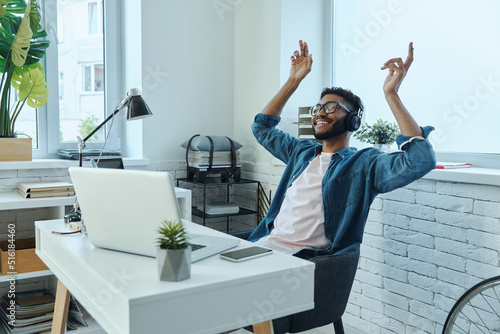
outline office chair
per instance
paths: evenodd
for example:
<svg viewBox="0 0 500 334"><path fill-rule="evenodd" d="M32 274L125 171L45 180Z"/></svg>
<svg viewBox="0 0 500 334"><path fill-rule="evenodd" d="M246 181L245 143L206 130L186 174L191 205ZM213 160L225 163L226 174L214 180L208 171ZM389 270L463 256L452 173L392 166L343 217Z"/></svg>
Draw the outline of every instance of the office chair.
<svg viewBox="0 0 500 334"><path fill-rule="evenodd" d="M333 255L323 255L314 257L309 260L315 263L314 301L315 305L314 309L298 313L273 320L274 334L297 333L327 325L332 323L336 334L345 334L341 317L345 311L357 268L360 252L359 246L354 249L343 254ZM247 239L252 231L238 232L231 234L243 239Z"/></svg>

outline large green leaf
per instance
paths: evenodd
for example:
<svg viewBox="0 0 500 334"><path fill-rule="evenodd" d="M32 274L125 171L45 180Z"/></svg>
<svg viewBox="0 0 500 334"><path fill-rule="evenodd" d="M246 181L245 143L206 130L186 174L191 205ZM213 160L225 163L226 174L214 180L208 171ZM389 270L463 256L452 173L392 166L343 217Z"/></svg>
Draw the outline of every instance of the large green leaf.
<svg viewBox="0 0 500 334"><path fill-rule="evenodd" d="M3 18L5 16L6 12L6 7L8 4L7 0L0 0L0 18Z"/></svg>
<svg viewBox="0 0 500 334"><path fill-rule="evenodd" d="M39 7L36 0L31 0L30 7L30 11L29 15L30 21L30 27L33 33L36 33L38 29L39 25L40 19Z"/></svg>
<svg viewBox="0 0 500 334"><path fill-rule="evenodd" d="M30 45L30 41L33 33L30 27L30 4L27 5L26 11L22 20L11 48L12 52L12 61L16 66L20 66L24 65L29 49Z"/></svg>
<svg viewBox="0 0 500 334"><path fill-rule="evenodd" d="M5 28L9 23L9 22L14 16L14 14L23 14L25 11L26 2L23 0L0 0L0 25L1 25ZM3 14L2 16L1 14L2 12Z"/></svg>
<svg viewBox="0 0 500 334"><path fill-rule="evenodd" d="M7 13L5 17L0 19L0 41L0 56L11 59L9 54L13 43L22 21L23 17L19 16L19 13L26 13L26 3L21 0L7 0L9 4L7 8ZM38 23L35 28L40 31L33 32L31 39L28 53L26 57L25 64L33 64L39 62L41 58L45 55L45 51L49 45L49 41L45 41L44 39L47 35L46 31L42 29L41 25ZM32 29L39 17L38 14L38 5L36 0L30 0L31 8L29 16L30 16L30 24ZM32 11L33 7L37 9L37 12Z"/></svg>
<svg viewBox="0 0 500 334"><path fill-rule="evenodd" d="M28 105L33 108L38 108L44 105L48 101L49 93L49 89L46 83L43 72L38 68L31 68L28 74L23 77L19 87L19 92L18 97L20 101L27 100Z"/></svg>
<svg viewBox="0 0 500 334"><path fill-rule="evenodd" d="M7 29L0 28L0 56L1 56L5 59L8 57L15 34L11 34Z"/></svg>
<svg viewBox="0 0 500 334"><path fill-rule="evenodd" d="M20 86L22 81L25 76L29 75L29 72L33 69L38 68L43 74L44 72L43 67L38 63L30 65L26 65L19 67L15 66L11 81L11 85L17 90L20 90Z"/></svg>

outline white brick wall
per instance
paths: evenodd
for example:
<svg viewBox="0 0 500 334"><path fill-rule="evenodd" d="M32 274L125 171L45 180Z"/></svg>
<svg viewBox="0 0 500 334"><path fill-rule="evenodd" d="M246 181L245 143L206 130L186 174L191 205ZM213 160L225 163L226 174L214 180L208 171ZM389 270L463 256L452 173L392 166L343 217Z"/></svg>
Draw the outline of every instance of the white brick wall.
<svg viewBox="0 0 500 334"><path fill-rule="evenodd" d="M401 189L377 196L371 207L365 231L358 270L347 309L343 317L344 324L363 333L377 334L440 333L448 313L457 299L469 288L483 279L500 274L499 258L500 240L500 187L494 186L464 183L444 182L426 179L421 179ZM252 173L253 178L261 181L266 189L275 191L283 170L282 166L269 167L246 163L244 167Z"/></svg>
<svg viewBox="0 0 500 334"><path fill-rule="evenodd" d="M397 299L381 294L383 306L378 309L369 308L370 313L362 313L366 306L353 296L350 301L355 307L350 306L344 318L347 325L366 333L441 333L443 324L449 311L457 299L470 287L485 278L500 274L499 260L500 238L500 187L473 184L445 182L421 179L403 188L377 197L378 202L372 206L368 219L356 282L364 286L370 285L373 280L377 287L401 298ZM373 259L373 249L384 251L385 256L382 261ZM382 277L383 286L379 287L379 280L374 280L373 275ZM380 321L379 315L386 315L386 321ZM366 269L372 276L366 274L358 275ZM402 323L402 327L395 327L396 321ZM367 315L376 317L377 321L372 321ZM376 224L376 229L370 228L371 224ZM379 225L383 226L381 235ZM361 293L368 291L362 289Z"/></svg>

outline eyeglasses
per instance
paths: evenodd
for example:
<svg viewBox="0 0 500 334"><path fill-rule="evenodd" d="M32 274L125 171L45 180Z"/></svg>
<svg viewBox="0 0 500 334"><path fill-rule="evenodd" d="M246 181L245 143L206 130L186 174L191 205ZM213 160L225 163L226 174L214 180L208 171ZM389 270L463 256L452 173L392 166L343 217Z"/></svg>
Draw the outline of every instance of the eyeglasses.
<svg viewBox="0 0 500 334"><path fill-rule="evenodd" d="M317 105L311 107L310 110L311 116L316 116L320 113L322 108L324 110L326 114L330 114L335 112L337 108L337 107L341 107L343 109L348 113L352 112L345 106L339 102L335 101L330 101L323 104L315 104Z"/></svg>

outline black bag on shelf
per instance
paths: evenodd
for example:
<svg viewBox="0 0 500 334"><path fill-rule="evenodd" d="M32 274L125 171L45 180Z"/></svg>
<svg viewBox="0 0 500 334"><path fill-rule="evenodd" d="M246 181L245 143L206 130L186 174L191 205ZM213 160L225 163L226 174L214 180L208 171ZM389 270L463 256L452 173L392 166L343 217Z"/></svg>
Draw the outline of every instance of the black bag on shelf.
<svg viewBox="0 0 500 334"><path fill-rule="evenodd" d="M214 141L210 136L205 136L209 142L209 150L192 150L191 146L193 139L200 136L198 133L190 138L186 145L181 145L186 148L186 156L187 178L190 182L196 179L198 182L205 183L207 175L214 175L221 178L221 182L229 182L229 178L233 177L235 181L240 181L241 168L237 156L237 149L234 141L227 137L230 145L230 150L228 151L215 150ZM217 137L219 143L221 137ZM237 142L238 147L242 147Z"/></svg>

